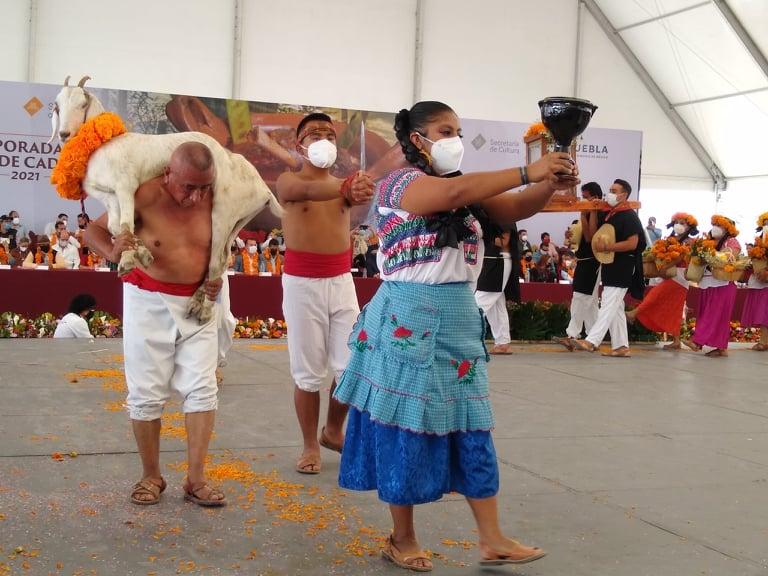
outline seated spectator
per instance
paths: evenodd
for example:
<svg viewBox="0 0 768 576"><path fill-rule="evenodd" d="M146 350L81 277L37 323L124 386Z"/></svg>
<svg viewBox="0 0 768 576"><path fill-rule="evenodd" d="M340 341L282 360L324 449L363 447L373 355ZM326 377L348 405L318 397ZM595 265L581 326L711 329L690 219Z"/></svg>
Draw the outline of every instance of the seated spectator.
<svg viewBox="0 0 768 576"><path fill-rule="evenodd" d="M553 265L557 263L558 257L558 253L557 246L551 241L550 234L546 232L541 234L541 243L536 251L534 251L533 257L534 263L538 263L538 262L542 255L547 255L552 262Z"/></svg>
<svg viewBox="0 0 768 576"><path fill-rule="evenodd" d="M269 273L274 276L278 276L282 274L283 262L283 257L279 251L280 243L277 238L273 238L268 241L268 248L264 250L259 261L259 273Z"/></svg>
<svg viewBox="0 0 768 576"><path fill-rule="evenodd" d="M15 210L11 210L8 214L8 216L11 220L12 229L16 230L15 231L15 237L17 242L23 237L27 236L26 230L22 224L19 212Z"/></svg>
<svg viewBox="0 0 768 576"><path fill-rule="evenodd" d="M50 261L49 259L50 247L46 236L40 236L39 239L40 239L39 243L31 245L28 253L22 265L23 268L35 268L38 266L48 266Z"/></svg>
<svg viewBox="0 0 768 576"><path fill-rule="evenodd" d="M17 232L13 227L12 220L8 215L3 214L0 218L0 241L5 242L6 254L11 250L16 248L17 244L16 236Z"/></svg>
<svg viewBox="0 0 768 576"><path fill-rule="evenodd" d="M234 242L230 248L230 255L228 259L227 269L235 272L242 273L243 271L243 260L238 247L238 243Z"/></svg>
<svg viewBox="0 0 768 576"><path fill-rule="evenodd" d="M7 247L8 243L4 241L0 241L0 265L11 265L12 258L11 257L10 251Z"/></svg>
<svg viewBox="0 0 768 576"><path fill-rule="evenodd" d="M258 275L259 271L259 260L260 258L258 244L256 240L252 238L248 238L246 241L241 253L243 269L243 273L247 275Z"/></svg>
<svg viewBox="0 0 768 576"><path fill-rule="evenodd" d="M355 255L352 260L352 275L355 277L363 277L366 272L366 257L365 253Z"/></svg>
<svg viewBox="0 0 768 576"><path fill-rule="evenodd" d="M55 233L56 229L56 224L59 222L63 222L66 229L68 222L68 215L64 213L60 213L55 221L47 224L45 228L45 234L50 237Z"/></svg>
<svg viewBox="0 0 768 576"><path fill-rule="evenodd" d="M57 234L58 242L52 246L52 251L54 255L52 260L51 267L55 269L78 269L80 266L80 254L78 249L73 242L69 232L65 229L60 229Z"/></svg>
<svg viewBox="0 0 768 576"><path fill-rule="evenodd" d="M66 220L60 220L56 222L54 232L50 237L50 242L51 246L55 246L57 244L59 237L58 235L60 231L64 230L68 231L67 224ZM70 242L78 251L81 247L81 245L77 238L70 233Z"/></svg>
<svg viewBox="0 0 768 576"><path fill-rule="evenodd" d="M528 234L526 229L522 229L518 231L518 253L522 255L527 251L532 251L532 247L528 239Z"/></svg>
<svg viewBox="0 0 768 576"><path fill-rule="evenodd" d="M530 273L531 269L536 265L533 262L533 251L529 248L522 253L522 257L520 261L520 277L526 282L531 282Z"/></svg>
<svg viewBox="0 0 768 576"><path fill-rule="evenodd" d="M67 314L60 320L54 333L54 338L94 338L90 332L87 320L92 317L96 303L95 298L89 294L79 294L72 299Z"/></svg>
<svg viewBox="0 0 768 576"><path fill-rule="evenodd" d="M563 282L573 283L573 277L576 265L576 260L575 253L571 251L563 251L560 261L559 272L559 280Z"/></svg>
<svg viewBox="0 0 768 576"><path fill-rule="evenodd" d="M14 267L21 267L25 261L27 257L31 256L30 251L30 242L28 238L22 237L19 241L16 249L10 251L12 261L11 265Z"/></svg>
<svg viewBox="0 0 768 576"><path fill-rule="evenodd" d="M539 260L531 270L530 275L531 282L541 282L552 283L556 282L557 274L554 260L547 254L545 254L540 256Z"/></svg>

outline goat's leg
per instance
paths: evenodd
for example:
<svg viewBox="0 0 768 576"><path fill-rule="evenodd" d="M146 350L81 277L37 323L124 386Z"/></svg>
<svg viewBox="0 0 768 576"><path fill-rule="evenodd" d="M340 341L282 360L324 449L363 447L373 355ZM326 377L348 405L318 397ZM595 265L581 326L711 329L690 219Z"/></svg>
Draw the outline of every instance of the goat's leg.
<svg viewBox="0 0 768 576"><path fill-rule="evenodd" d="M134 231L135 206L134 201L134 194L139 184L129 183L123 183L115 189L115 195L119 208L119 232L123 232L127 231L133 235ZM148 259L145 253L140 261L138 257L138 249L127 250L122 253L118 268L118 274L121 276L126 274L136 267L137 261L141 262L144 267L150 265L153 259L151 253L141 244L141 248L149 254Z"/></svg>

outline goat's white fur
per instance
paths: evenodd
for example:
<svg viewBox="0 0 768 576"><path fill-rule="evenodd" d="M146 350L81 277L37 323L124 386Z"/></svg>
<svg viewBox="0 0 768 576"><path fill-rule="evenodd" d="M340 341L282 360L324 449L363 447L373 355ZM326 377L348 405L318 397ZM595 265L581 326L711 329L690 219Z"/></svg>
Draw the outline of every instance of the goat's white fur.
<svg viewBox="0 0 768 576"><path fill-rule="evenodd" d="M182 143L193 141L205 144L213 155L216 171L213 194L211 255L207 278L211 280L221 279L226 269L230 246L243 226L267 206L276 217L282 217L283 209L254 166L241 155L230 152L209 136L198 132L187 132L178 134L155 135L127 133L112 139L93 152L89 161L83 187L87 194L103 203L108 215L108 226L111 233L117 236L123 229L134 233L134 194L141 184L161 175L168 164L172 153ZM57 96L52 121L54 132L52 138L58 133L62 141L75 136L83 122L103 112L104 108L97 98L83 88L85 77L76 88L65 84ZM197 315L201 322L207 322L213 315L213 302L207 299L201 286L190 301L189 313ZM136 257L146 265L151 262L151 254L143 246L136 251L125 251L121 259L119 272L124 273L134 267Z"/></svg>

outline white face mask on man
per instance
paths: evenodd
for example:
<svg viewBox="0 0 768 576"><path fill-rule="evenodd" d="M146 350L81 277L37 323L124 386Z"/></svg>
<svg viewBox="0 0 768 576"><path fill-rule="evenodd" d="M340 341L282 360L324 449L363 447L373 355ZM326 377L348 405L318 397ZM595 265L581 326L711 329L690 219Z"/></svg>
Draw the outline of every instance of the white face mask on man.
<svg viewBox="0 0 768 576"><path fill-rule="evenodd" d="M724 229L718 226L713 226L710 233L713 239L719 239L723 237L724 233Z"/></svg>
<svg viewBox="0 0 768 576"><path fill-rule="evenodd" d="M616 194L612 192L607 192L604 196L604 200L612 207L616 206L619 202L617 194Z"/></svg>
<svg viewBox="0 0 768 576"><path fill-rule="evenodd" d="M14 217L12 221L12 224L16 226L18 226L20 223L20 218L18 217Z"/></svg>
<svg viewBox="0 0 768 576"><path fill-rule="evenodd" d="M673 229L676 236L679 236L685 233L688 229L686 225L681 223L675 223Z"/></svg>
<svg viewBox="0 0 768 576"><path fill-rule="evenodd" d="M307 147L302 146L307 152L307 158L312 165L318 168L325 169L329 168L335 163L337 156L337 150L336 145L328 140L324 139L312 143Z"/></svg>
<svg viewBox="0 0 768 576"><path fill-rule="evenodd" d="M247 248L249 254L256 254L258 250L258 246L254 245L249 245Z"/></svg>
<svg viewBox="0 0 768 576"><path fill-rule="evenodd" d="M461 137L457 136L449 138L444 138L437 141L433 141L419 134L420 138L433 144L430 154L432 161L432 167L437 175L445 175L459 170L464 153L464 149Z"/></svg>

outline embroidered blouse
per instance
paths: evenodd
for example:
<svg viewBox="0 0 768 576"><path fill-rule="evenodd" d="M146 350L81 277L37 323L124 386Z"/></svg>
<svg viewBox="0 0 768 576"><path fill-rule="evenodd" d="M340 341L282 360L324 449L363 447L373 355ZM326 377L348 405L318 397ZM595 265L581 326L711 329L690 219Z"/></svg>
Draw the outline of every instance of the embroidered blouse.
<svg viewBox="0 0 768 576"><path fill-rule="evenodd" d="M376 257L382 280L435 284L458 282L474 282L479 274L483 257L482 229L475 217L468 213L459 224L466 227L468 233L459 239L454 249L450 244L439 248L438 238L441 233L436 225L447 215L439 214L426 216L409 213L401 207L401 200L407 187L426 173L415 168L404 168L391 173L378 183L376 189L376 211L375 224L380 246Z"/></svg>

